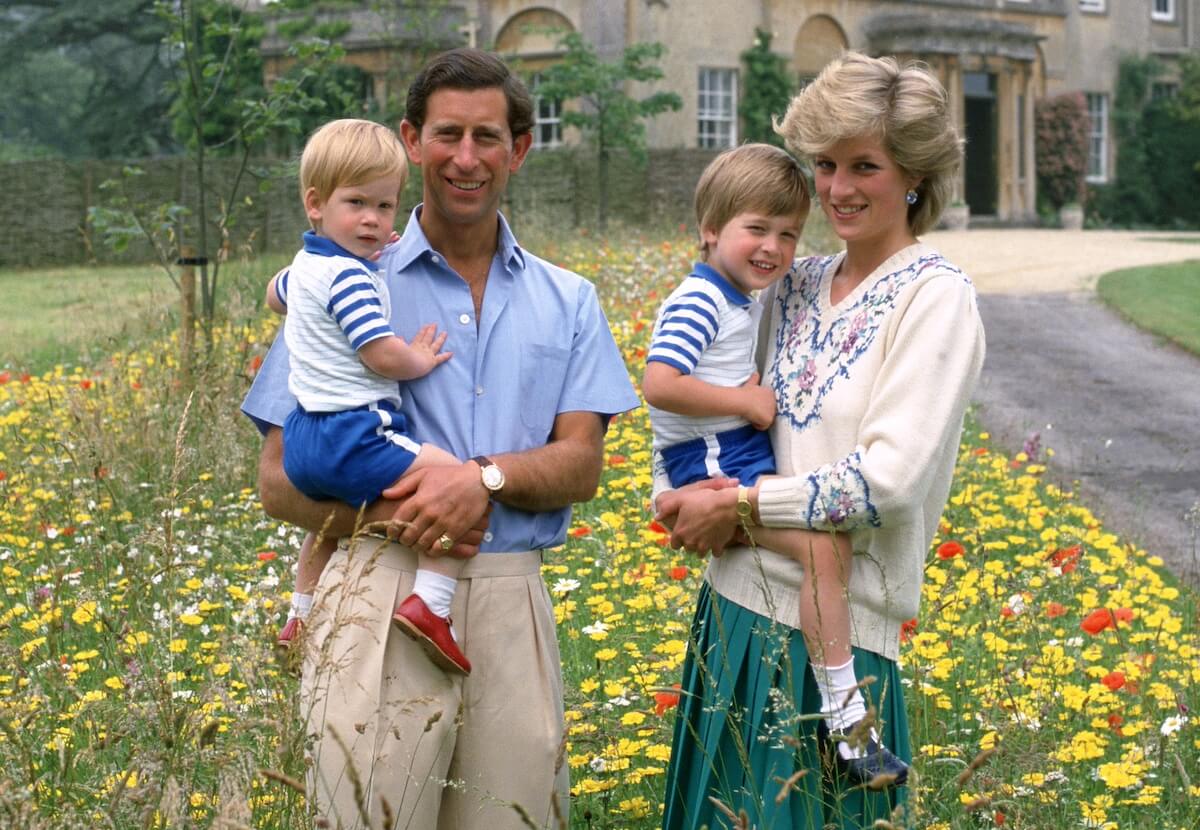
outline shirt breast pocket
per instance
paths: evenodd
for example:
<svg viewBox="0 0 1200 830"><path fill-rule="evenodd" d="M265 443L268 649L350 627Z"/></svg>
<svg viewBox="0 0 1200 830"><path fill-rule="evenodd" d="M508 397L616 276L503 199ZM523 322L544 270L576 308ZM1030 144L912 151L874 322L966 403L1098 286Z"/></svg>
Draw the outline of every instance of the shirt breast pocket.
<svg viewBox="0 0 1200 830"><path fill-rule="evenodd" d="M569 350L554 346L532 343L522 344L520 355L520 390L521 394L520 409L522 422L526 428L535 432L540 439L548 435L557 414L557 407L563 390L569 358Z"/></svg>

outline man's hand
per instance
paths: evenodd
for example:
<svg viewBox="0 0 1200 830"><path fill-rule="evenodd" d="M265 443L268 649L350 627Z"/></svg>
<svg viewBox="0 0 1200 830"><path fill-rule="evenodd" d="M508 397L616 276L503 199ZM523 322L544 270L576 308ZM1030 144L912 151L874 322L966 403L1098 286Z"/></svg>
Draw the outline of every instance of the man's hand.
<svg viewBox="0 0 1200 830"><path fill-rule="evenodd" d="M776 402L774 391L770 388L759 385L760 377L759 372L754 372L738 390L742 403L742 416L758 430L764 430L770 427L776 416Z"/></svg>
<svg viewBox="0 0 1200 830"><path fill-rule="evenodd" d="M446 555L438 540L444 535L455 541L455 547L448 552L454 556L469 556L477 552L487 524L490 507L489 494L482 484L478 464L469 461L459 466L437 466L424 468L408 474L382 493L384 499L400 501L392 519L398 526L395 537L400 543L433 556Z"/></svg>
<svg viewBox="0 0 1200 830"><path fill-rule="evenodd" d="M699 481L681 488L660 493L656 501L656 521L672 529L669 543L672 548L683 548L702 556L711 553L718 557L735 539L735 533L739 527L736 512L736 479L722 478Z"/></svg>

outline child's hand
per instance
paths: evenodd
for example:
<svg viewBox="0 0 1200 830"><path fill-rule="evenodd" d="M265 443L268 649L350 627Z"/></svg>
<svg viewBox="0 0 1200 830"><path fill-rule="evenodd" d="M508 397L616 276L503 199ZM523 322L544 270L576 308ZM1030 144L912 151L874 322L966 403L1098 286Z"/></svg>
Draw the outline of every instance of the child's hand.
<svg viewBox="0 0 1200 830"><path fill-rule="evenodd" d="M378 261L387 250L389 246L397 242L401 238L399 233L393 230L388 240L385 244L384 247L369 256L368 259L373 262Z"/></svg>
<svg viewBox="0 0 1200 830"><path fill-rule="evenodd" d="M452 352L442 352L441 349L447 338L448 332L437 333L437 324L431 323L422 327L409 343L412 361L412 371L411 378L422 377L452 357Z"/></svg>
<svg viewBox="0 0 1200 830"><path fill-rule="evenodd" d="M773 390L759 385L760 374L755 371L739 389L742 399L742 416L758 430L764 430L770 427L776 415L776 402Z"/></svg>

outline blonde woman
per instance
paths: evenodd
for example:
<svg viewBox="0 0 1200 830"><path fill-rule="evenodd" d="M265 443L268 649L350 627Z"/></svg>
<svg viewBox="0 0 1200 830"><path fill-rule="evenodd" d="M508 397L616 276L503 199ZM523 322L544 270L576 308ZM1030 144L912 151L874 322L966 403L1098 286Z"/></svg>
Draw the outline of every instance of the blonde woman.
<svg viewBox="0 0 1200 830"><path fill-rule="evenodd" d="M770 431L779 475L749 487L690 486L658 495L659 518L672 526L672 543L700 554L714 552L698 601L667 782L664 828L716 827L721 813L709 797L749 814L751 826L779 829L870 828L878 818L903 826L904 777L911 752L897 660L901 624L918 613L924 559L946 501L966 407L983 363L984 337L973 287L966 275L917 238L932 227L950 196L962 155L944 88L924 66L847 52L795 98L777 128L791 150L811 164L818 203L845 246L844 253L798 259L789 275L764 292L759 357L764 383L774 389L779 413ZM796 626L805 570L793 559L742 543L759 526L849 534L854 552L844 584L851 613L851 642L826 644L826 654L810 655ZM868 715L841 735L823 728L827 694L844 691L839 676L860 677ZM783 781L792 782L785 798L776 801Z"/></svg>

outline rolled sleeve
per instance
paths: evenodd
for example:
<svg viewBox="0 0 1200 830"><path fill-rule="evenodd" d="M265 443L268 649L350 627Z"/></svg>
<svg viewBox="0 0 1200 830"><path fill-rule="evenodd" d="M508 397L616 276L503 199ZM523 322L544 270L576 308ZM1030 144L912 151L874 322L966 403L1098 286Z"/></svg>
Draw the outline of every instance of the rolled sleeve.
<svg viewBox="0 0 1200 830"><path fill-rule="evenodd" d="M281 427L284 421L296 406L296 401L289 391L288 383L289 365L289 354L282 326L242 403L241 411L253 421L260 432L265 435L271 427Z"/></svg>

